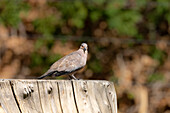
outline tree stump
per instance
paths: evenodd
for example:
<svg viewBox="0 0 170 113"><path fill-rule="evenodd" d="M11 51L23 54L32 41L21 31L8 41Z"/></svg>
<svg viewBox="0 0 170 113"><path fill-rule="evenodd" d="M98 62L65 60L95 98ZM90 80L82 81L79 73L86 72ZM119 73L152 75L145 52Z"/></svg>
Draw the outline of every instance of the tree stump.
<svg viewBox="0 0 170 113"><path fill-rule="evenodd" d="M112 82L96 80L32 80L34 79L26 80L14 79L10 80L4 79L0 79L0 111L4 111L4 113L117 113L117 99L115 90L114 85Z"/></svg>

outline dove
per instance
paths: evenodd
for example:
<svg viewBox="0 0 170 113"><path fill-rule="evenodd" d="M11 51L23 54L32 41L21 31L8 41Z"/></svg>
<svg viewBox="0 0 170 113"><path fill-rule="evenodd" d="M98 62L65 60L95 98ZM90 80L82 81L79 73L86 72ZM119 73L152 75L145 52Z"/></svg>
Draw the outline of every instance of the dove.
<svg viewBox="0 0 170 113"><path fill-rule="evenodd" d="M80 47L77 51L71 53L63 57L57 61L53 64L51 66L49 70L42 75L43 76L38 77L38 79L41 79L47 76L51 76L52 75L57 76L66 75L70 75L68 76L72 79L78 80L77 79L74 75L76 72L77 71L83 68L86 64L88 52L88 45L86 43L82 43Z"/></svg>

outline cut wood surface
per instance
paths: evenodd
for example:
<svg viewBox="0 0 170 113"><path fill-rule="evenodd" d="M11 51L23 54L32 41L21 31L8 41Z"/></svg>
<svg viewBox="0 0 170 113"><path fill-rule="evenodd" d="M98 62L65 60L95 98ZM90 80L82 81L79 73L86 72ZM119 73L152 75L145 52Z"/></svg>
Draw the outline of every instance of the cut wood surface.
<svg viewBox="0 0 170 113"><path fill-rule="evenodd" d="M115 90L113 82L106 81L102 80L47 80L21 79L0 79L0 111L3 111L5 113L117 113L117 99Z"/></svg>

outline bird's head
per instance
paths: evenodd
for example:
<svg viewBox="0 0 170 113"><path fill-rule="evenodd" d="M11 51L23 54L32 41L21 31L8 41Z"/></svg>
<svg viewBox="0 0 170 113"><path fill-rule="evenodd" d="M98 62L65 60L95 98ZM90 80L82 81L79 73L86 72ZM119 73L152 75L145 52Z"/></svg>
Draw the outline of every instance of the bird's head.
<svg viewBox="0 0 170 113"><path fill-rule="evenodd" d="M80 47L80 49L82 49L85 53L88 49L88 45L86 43L82 43Z"/></svg>

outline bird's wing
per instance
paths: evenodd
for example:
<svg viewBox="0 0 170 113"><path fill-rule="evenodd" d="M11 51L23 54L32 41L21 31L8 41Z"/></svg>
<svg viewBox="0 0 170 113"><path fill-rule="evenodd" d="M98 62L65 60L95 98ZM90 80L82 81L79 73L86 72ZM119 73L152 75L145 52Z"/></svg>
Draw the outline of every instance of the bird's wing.
<svg viewBox="0 0 170 113"><path fill-rule="evenodd" d="M82 63L82 58L81 54L77 51L75 52L74 52L62 58L53 64L50 68L50 70L57 70L59 73L60 71L67 72L72 72L83 67L85 65L82 65L81 61Z"/></svg>

